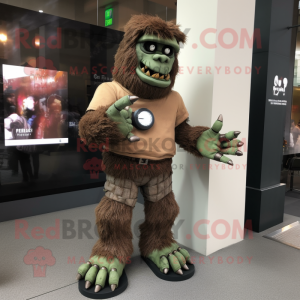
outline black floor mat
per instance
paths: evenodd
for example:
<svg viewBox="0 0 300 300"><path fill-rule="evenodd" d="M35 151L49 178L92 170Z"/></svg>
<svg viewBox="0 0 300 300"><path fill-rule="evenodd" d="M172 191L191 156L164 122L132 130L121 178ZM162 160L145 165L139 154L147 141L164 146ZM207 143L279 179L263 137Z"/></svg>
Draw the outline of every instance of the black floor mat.
<svg viewBox="0 0 300 300"><path fill-rule="evenodd" d="M107 279L105 287L102 289L97 293L94 292L95 287L94 283L89 289L85 289L85 282L84 278L80 280L79 279L78 286L79 290L82 295L89 298L94 299L106 299L111 298L117 296L125 291L128 285L128 281L127 276L125 272L125 270L124 269L122 275L120 278L118 287L113 291L111 289L109 285L108 284L108 279Z"/></svg>
<svg viewBox="0 0 300 300"><path fill-rule="evenodd" d="M148 258L142 256L142 258L150 268L156 276L160 278L161 279L168 281L182 281L186 280L190 278L194 275L195 271L195 268L193 264L188 264L189 270L186 270L182 269L183 273L183 275L176 274L171 268L170 268L168 273L166 274L162 273L156 265Z"/></svg>

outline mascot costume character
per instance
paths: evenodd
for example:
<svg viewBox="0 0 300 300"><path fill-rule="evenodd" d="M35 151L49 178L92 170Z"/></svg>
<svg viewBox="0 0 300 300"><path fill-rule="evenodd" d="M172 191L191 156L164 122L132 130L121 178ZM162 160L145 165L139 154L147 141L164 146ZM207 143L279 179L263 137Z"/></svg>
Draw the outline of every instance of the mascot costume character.
<svg viewBox="0 0 300 300"><path fill-rule="evenodd" d="M188 122L188 112L179 93L172 90L179 67L178 65L179 43L185 43L187 37L173 22L166 22L157 16L143 15L134 15L125 26L125 33L115 56L115 70L112 82L103 83L97 89L85 115L81 119L79 126L79 135L87 144L108 145L103 153L103 168L105 165L106 181L104 187L105 195L95 210L99 239L93 247L89 261L79 267L77 279L84 283L84 288L99 294L107 287L111 293L115 292L121 287L121 278L125 275L124 268L133 252L131 225L132 212L137 200L139 186L144 199L145 221L139 226L140 232L139 249L142 256L158 277L168 280L184 280L190 269L195 267L191 264L189 252L179 247L173 237L171 228L179 212L179 207L172 191L172 158L175 154L175 143L190 153L198 157L204 157L231 165L234 163L223 154L238 155L244 154L238 149L244 144L236 138L240 132L236 131L220 134L223 122L221 114L212 127L190 126Z"/></svg>

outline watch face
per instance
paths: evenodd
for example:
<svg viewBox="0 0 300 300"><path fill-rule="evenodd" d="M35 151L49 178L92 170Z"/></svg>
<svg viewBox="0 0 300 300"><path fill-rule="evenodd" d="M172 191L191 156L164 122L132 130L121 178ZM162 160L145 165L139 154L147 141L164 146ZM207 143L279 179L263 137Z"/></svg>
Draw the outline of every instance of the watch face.
<svg viewBox="0 0 300 300"><path fill-rule="evenodd" d="M151 114L147 111L143 111L138 114L138 122L143 126L148 126L152 124L153 120L153 118Z"/></svg>
<svg viewBox="0 0 300 300"><path fill-rule="evenodd" d="M150 129L153 125L155 120L154 116L152 112L146 108L141 108L139 109L133 113L132 118L132 125L136 128L140 130L146 130Z"/></svg>

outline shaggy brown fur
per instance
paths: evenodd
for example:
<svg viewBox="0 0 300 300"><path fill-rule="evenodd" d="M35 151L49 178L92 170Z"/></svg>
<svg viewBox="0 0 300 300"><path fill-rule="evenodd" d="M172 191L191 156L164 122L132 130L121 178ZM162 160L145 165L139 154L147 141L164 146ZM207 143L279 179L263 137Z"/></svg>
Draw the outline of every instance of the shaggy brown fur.
<svg viewBox="0 0 300 300"><path fill-rule="evenodd" d="M103 158L103 164L102 169L108 174L117 178L125 179L129 179L133 180L138 178L142 178L146 176L156 177L162 174L172 174L172 158L168 159L160 160L154 163L151 162L147 165L140 165L136 162L119 155L115 154L111 152L106 152L102 154Z"/></svg>
<svg viewBox="0 0 300 300"><path fill-rule="evenodd" d="M187 120L178 125L175 129L175 141L179 146L197 157L202 157L196 146L197 140L203 132L209 129L209 127L199 126L197 126L193 127L188 124Z"/></svg>
<svg viewBox="0 0 300 300"><path fill-rule="evenodd" d="M171 229L175 219L179 213L179 207L175 199L174 194L175 193L171 192L160 201L156 202L145 201L145 205L144 209L145 213L145 221L139 226L141 234L140 236L139 245L140 251L142 256L147 256L156 249L161 250L166 247L170 247L172 243L176 243L173 237Z"/></svg>
<svg viewBox="0 0 300 300"><path fill-rule="evenodd" d="M125 139L125 138L118 129L117 126L118 123L110 120L106 114L106 112L110 105L106 106L100 106L97 110L93 111L88 111L81 119L79 123L79 136L84 139L87 145L91 143L96 143L98 146L103 143L106 143L108 138L108 143L112 145L112 144L116 144Z"/></svg>
<svg viewBox="0 0 300 300"><path fill-rule="evenodd" d="M178 64L177 53L175 53L175 60L170 74L171 78L171 83L169 87L165 88L154 87L145 83L136 75L135 70L138 64L138 61L136 53L136 45L137 41L142 35L147 34L155 35L161 38L170 39L175 38L179 44L179 42L185 43L186 39L186 35L179 30L179 26L171 22L166 22L157 16L143 15L134 15L125 26L125 33L115 56L115 74L113 76L114 79L135 95L145 99L157 99L165 97L169 94L175 82L175 78L179 69Z"/></svg>
<svg viewBox="0 0 300 300"><path fill-rule="evenodd" d="M109 197L104 196L98 205L95 210L97 227L99 235L99 239L94 246L92 250L91 257L95 255L101 256L105 256L108 260L113 258L114 256L124 263L127 261L133 252L133 247L132 242L133 236L131 231L132 207L108 198Z"/></svg>

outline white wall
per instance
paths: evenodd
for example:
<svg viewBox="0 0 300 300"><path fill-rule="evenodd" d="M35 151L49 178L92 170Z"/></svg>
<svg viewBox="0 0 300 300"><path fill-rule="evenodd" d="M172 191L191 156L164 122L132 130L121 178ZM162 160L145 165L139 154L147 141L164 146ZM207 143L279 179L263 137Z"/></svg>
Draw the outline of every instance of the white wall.
<svg viewBox="0 0 300 300"><path fill-rule="evenodd" d="M237 130L242 132L239 138L247 141L251 75L249 71L252 61L252 49L246 42L244 47L240 49L241 29L245 28L251 37L253 33L254 21L255 0L192 0L188 1L178 0L177 5L177 23L181 24L181 29L191 28L188 34L188 42L181 51L179 58L182 73L178 76L174 89L181 94L190 114L190 124L211 126L219 114L223 114L224 122L222 133L233 130ZM232 227L235 219L243 228L244 217L247 151L246 153L246 142L243 148L244 156L232 158L235 164L234 168L230 170L227 165L205 159L198 159L184 152L178 152L174 159L173 189L181 209L180 214L177 220L185 220L179 230L179 242L203 254L208 255L220 249L240 241L243 237L232 238ZM236 46L230 49L219 44L217 37L223 28L229 28L238 34L238 42ZM225 238L218 238L217 234L221 235L225 233L225 225L219 224L216 229L216 234L211 233L211 226L215 221L221 219L230 224L230 234ZM217 33L209 33L205 39L208 44L216 43L217 47L213 49L209 49L200 42L200 34L207 28L217 29ZM200 225L199 232L204 235L209 234L211 238L205 239L199 238L193 231L194 226L199 220L209 220L209 225ZM228 32L224 37L224 42L229 45L233 40L232 35ZM238 75L234 73L234 67L241 67L243 71ZM225 67L230 67L231 73L225 75ZM206 73L206 67L210 67L212 74ZM198 67L202 67L202 74L198 74ZM215 67L220 68L219 75ZM244 70L248 66L248 75ZM197 44L197 49L191 46ZM183 169L179 167L183 164Z"/></svg>

